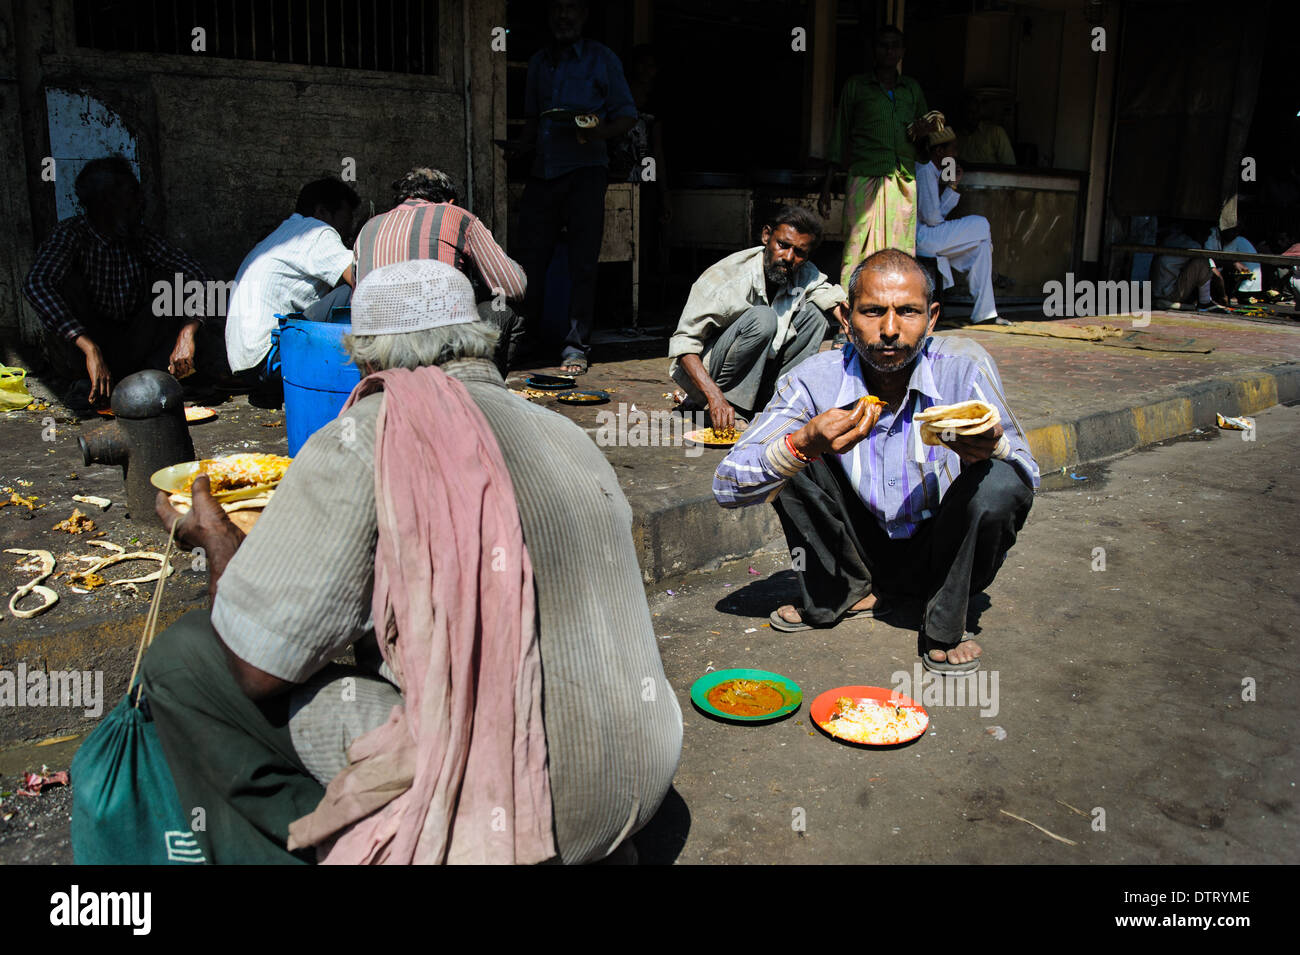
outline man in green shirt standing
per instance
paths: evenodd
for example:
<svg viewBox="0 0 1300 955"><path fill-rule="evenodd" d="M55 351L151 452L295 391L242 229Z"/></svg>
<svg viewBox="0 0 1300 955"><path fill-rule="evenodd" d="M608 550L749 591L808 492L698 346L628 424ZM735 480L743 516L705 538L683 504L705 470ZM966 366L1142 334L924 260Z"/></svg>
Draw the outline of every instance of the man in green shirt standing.
<svg viewBox="0 0 1300 955"><path fill-rule="evenodd" d="M854 267L873 252L892 247L915 255L916 233L915 141L938 128L936 122L924 118L929 110L919 83L897 71L904 52L903 33L890 24L877 32L873 72L852 76L843 88L827 152L827 170L818 207L823 218L829 218L831 177L842 166L848 171L844 208L844 230L847 236L844 248L841 285L845 288Z"/></svg>

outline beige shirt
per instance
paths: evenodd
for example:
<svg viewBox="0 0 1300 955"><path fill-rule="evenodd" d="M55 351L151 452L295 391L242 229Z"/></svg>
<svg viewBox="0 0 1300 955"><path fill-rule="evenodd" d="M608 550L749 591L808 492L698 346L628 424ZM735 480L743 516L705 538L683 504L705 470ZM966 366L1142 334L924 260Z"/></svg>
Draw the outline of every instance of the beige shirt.
<svg viewBox="0 0 1300 955"><path fill-rule="evenodd" d="M773 357L794 337L792 318L808 300L825 312L848 300L842 289L833 283L810 262L805 262L795 277L794 283L781 289L772 301L768 300L763 267L763 245L728 255L706 270L693 285L676 330L669 343L670 373L675 379L682 355L697 354L705 359L719 334L755 305L770 305L777 313L778 322L770 353Z"/></svg>

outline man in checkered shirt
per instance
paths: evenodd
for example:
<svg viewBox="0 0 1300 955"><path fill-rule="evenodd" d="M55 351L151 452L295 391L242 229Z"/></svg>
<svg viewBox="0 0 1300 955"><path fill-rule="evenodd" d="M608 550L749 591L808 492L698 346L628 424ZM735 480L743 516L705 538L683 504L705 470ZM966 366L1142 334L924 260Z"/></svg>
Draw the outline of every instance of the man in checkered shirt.
<svg viewBox="0 0 1300 955"><path fill-rule="evenodd" d="M208 282L209 276L193 258L141 224L144 194L128 161L120 155L91 160L76 178L75 191L86 214L63 220L41 246L22 289L46 327L46 349L55 377L75 381L89 379L89 404L106 401L116 381L145 367L166 370L182 379L196 370L196 338L202 323L197 316L157 317L152 310L154 280L164 279L171 283L178 272L188 281Z"/></svg>

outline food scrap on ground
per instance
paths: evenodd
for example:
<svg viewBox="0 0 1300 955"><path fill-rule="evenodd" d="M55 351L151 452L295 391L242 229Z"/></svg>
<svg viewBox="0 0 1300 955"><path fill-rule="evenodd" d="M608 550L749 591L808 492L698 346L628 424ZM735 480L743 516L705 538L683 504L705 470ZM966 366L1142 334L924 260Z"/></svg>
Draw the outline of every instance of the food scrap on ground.
<svg viewBox="0 0 1300 955"><path fill-rule="evenodd" d="M51 575L55 567L56 562L51 552L43 550L33 550L9 548L4 552L24 556L37 558L40 562L39 568L21 565L16 569L23 570L39 569L39 575L18 588L9 600L9 610L17 618L28 619L46 611L56 604L59 599L58 594L50 588L42 585L43 581ZM18 603L31 592L43 598L44 602L41 606L29 609L18 609Z"/></svg>
<svg viewBox="0 0 1300 955"><path fill-rule="evenodd" d="M108 580L101 575L89 571L73 572L67 576L66 581L70 589L74 592L84 594L107 584Z"/></svg>
<svg viewBox="0 0 1300 955"><path fill-rule="evenodd" d="M16 791L17 795L32 797L38 796L44 787L58 785L69 785L69 776L67 771L49 772L47 767L43 766L40 772L27 772L24 776L22 788Z"/></svg>
<svg viewBox="0 0 1300 955"><path fill-rule="evenodd" d="M23 497L14 491L13 487L4 487L3 491L9 493L10 497L7 501L0 501L0 508L11 504L26 506L30 512L43 507L47 505L37 503L38 497L34 495L28 498Z"/></svg>
<svg viewBox="0 0 1300 955"><path fill-rule="evenodd" d="M96 496L86 495L72 495L72 501L99 507L101 511L106 510L111 506L112 502L110 499Z"/></svg>
<svg viewBox="0 0 1300 955"><path fill-rule="evenodd" d="M71 534L81 534L95 530L94 522L75 508L71 516L55 525L53 529L64 531Z"/></svg>

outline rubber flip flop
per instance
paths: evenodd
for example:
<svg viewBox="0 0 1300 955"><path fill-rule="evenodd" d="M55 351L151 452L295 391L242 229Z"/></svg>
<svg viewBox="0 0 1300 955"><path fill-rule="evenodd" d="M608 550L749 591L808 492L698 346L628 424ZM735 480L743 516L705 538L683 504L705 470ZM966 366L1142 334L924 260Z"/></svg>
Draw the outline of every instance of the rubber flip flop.
<svg viewBox="0 0 1300 955"><path fill-rule="evenodd" d="M962 664L954 664L932 660L929 654L931 650L937 649L946 651L954 648L941 646L926 637L925 641L927 645L921 655L924 668L930 672L947 675L962 675L975 672L980 668L981 658L977 657L973 660ZM966 632L959 641L959 644L973 639L973 634Z"/></svg>
<svg viewBox="0 0 1300 955"><path fill-rule="evenodd" d="M773 611L769 617L769 622L772 629L784 632L797 632L819 628L804 622L793 623L780 616L779 609ZM889 613L889 608L878 599L877 605L869 609L848 611L840 620L846 620L858 617L883 617Z"/></svg>

